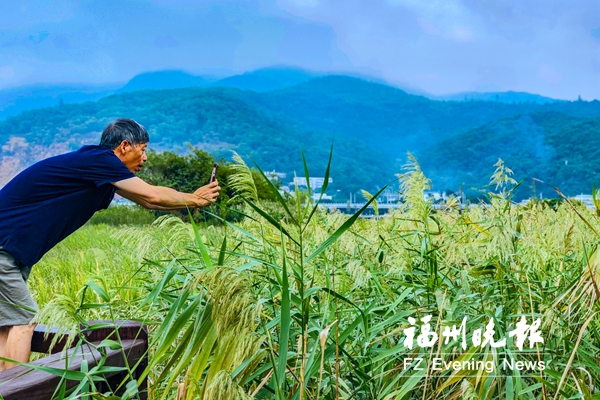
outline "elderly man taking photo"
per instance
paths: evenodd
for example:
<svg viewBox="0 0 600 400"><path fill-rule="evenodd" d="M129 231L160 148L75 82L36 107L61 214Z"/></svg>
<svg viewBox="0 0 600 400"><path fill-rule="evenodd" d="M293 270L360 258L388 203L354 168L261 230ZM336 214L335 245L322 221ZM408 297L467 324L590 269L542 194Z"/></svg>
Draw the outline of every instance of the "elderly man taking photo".
<svg viewBox="0 0 600 400"><path fill-rule="evenodd" d="M38 307L25 285L33 265L39 261L45 253L88 221L96 211L107 208L116 193L149 209L166 210L204 207L215 201L219 195L220 188L216 181L201 187L193 193L183 193L167 187L150 185L135 175L143 166L147 159L146 152L149 135L143 127L133 120L122 118L108 125L103 132L99 145L84 146L77 151L49 158L36 163L20 173L0 190L0 357L21 362L28 362L34 325L30 324ZM14 364L0 360L0 371L11 368Z"/></svg>

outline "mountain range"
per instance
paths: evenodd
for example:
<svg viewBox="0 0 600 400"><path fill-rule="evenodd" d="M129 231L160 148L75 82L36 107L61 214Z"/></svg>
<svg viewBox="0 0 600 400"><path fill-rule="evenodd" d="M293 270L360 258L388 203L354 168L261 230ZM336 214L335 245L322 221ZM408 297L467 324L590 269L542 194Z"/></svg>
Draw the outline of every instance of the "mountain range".
<svg viewBox="0 0 600 400"><path fill-rule="evenodd" d="M37 108L55 106L61 104L72 104L98 100L108 95L143 90L158 90L197 87L230 87L258 92L263 92L285 88L306 82L314 78L329 75L324 73L283 66L260 69L223 78L196 75L180 70L168 70L148 72L137 75L127 82L119 82L99 85L89 84L35 84L0 90L0 121L24 111ZM494 101L506 103L544 103L561 101L537 95L520 92L492 92L488 93L468 92L440 96L430 95L417 88L406 86L397 87L409 93L429 98L433 100L468 101ZM370 82L388 85L384 80L368 76L343 74Z"/></svg>
<svg viewBox="0 0 600 400"><path fill-rule="evenodd" d="M589 192L600 176L594 163L600 132L600 101L560 101L527 94L508 93L464 101L438 100L410 93L379 81L344 75L325 75L303 70L274 68L217 80L174 71L139 75L121 87L79 88L79 92L91 96L88 102L69 104L84 97L69 97L58 88L46 88L45 98L63 98L50 107L27 110L0 122L1 168L0 185L25 166L43 157L77 148L82 144L97 141L104 126L116 117L125 116L139 120L151 133L151 146L158 150L186 151L185 142L229 159L232 149L266 169L293 174L304 175L300 149L304 150L313 176L322 176L332 142L334 150L331 192L341 200L360 189L374 190L387 184L398 185L393 181L406 160L406 151L414 152L436 190L455 190L486 185L499 156L514 170L516 179L540 178L548 187L544 194L551 196L551 185L569 193ZM529 183L520 188L519 196L530 196ZM33 100L35 95L15 99L14 104Z"/></svg>
<svg viewBox="0 0 600 400"><path fill-rule="evenodd" d="M47 84L29 85L8 89L0 90L0 120L27 110L64 104L72 104L96 100L114 94L130 92L141 90L159 90L194 87L209 87L213 86L230 87L261 92L291 86L308 80L320 74L296 68L266 68L238 75L234 75L220 79L195 75L179 70L168 70L144 73L137 75L125 83L116 83L100 85L68 84L53 85Z"/></svg>

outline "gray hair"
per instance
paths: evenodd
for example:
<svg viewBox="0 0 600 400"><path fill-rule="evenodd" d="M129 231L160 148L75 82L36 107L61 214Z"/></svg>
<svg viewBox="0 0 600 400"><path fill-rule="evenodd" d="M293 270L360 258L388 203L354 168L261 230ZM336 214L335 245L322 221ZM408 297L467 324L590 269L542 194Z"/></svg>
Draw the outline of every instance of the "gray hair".
<svg viewBox="0 0 600 400"><path fill-rule="evenodd" d="M99 145L108 147L114 150L125 139L130 145L134 146L138 144L144 144L149 142L149 135L143 126L133 120L125 118L119 118L107 126L104 130Z"/></svg>

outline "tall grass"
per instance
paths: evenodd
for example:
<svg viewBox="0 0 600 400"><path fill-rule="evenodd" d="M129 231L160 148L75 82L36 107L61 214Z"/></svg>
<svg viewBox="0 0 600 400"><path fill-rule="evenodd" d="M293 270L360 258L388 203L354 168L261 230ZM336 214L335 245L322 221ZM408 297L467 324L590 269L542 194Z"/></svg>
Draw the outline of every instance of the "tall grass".
<svg viewBox="0 0 600 400"><path fill-rule="evenodd" d="M34 270L31 286L39 302L54 310L64 308L56 293L67 295L77 307L68 311L84 319L119 318L143 320L151 326L151 362L145 373L149 380L151 399L401 399L592 398L600 386L598 302L598 219L596 213L564 203L554 209L537 202L524 208L510 201L516 183L502 163L496 165L487 203L460 209L454 199L449 199L444 210L436 210L422 195L430 183L412 157L398 183L406 207L373 221L326 211L316 203L289 203L279 196L279 215L264 211L260 203L239 193L246 202L244 221L236 224L224 221L221 226L195 226L167 216L151 226L121 229L105 226L86 226L49 253ZM512 337L505 348L471 346L474 332L494 317L496 341L508 335L523 315L530 321L540 318L544 343L517 355ZM433 348L406 347L404 330L431 314L431 329L441 335L445 325L460 325L466 316L467 349L439 340ZM433 370L432 358L462 361L472 359L493 362L497 368L505 357L547 363L544 371ZM404 368L405 358L425 358L424 370ZM58 323L50 315L45 322Z"/></svg>

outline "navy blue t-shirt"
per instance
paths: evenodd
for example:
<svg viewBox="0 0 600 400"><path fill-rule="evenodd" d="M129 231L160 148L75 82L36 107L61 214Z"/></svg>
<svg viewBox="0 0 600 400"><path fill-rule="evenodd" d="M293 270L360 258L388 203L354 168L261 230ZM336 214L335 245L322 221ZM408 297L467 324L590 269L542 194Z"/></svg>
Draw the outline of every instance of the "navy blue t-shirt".
<svg viewBox="0 0 600 400"><path fill-rule="evenodd" d="M0 246L26 266L33 266L49 250L88 221L96 211L107 208L113 198L116 188L110 183L130 178L135 176L115 154L112 150L104 146L85 146L76 151L45 159L31 166L16 176L0 190Z"/></svg>

